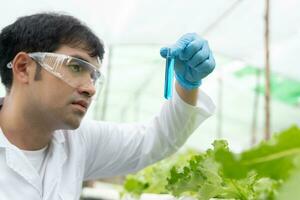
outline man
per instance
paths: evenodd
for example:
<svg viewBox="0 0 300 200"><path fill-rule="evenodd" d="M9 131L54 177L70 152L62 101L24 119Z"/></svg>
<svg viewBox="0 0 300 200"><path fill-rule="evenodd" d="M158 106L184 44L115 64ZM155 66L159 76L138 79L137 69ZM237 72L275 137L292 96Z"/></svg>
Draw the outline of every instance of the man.
<svg viewBox="0 0 300 200"><path fill-rule="evenodd" d="M34 200L79 199L82 181L126 174L140 169L166 157L175 152L198 126L203 121L213 113L214 106L210 99L202 92L198 90L202 79L214 70L215 63L207 42L195 34L186 34L170 47L170 54L175 60L175 70L176 76L175 91L172 99L165 102L159 114L147 123L122 124L82 120L96 91L95 85L101 74L100 70L104 51L103 45L90 29L71 16L52 13L42 13L20 18L12 24L4 28L0 35L0 65L1 79L7 92L1 103L0 118L0 199L7 200L27 199ZM165 58L167 54L168 48L161 48L161 55Z"/></svg>

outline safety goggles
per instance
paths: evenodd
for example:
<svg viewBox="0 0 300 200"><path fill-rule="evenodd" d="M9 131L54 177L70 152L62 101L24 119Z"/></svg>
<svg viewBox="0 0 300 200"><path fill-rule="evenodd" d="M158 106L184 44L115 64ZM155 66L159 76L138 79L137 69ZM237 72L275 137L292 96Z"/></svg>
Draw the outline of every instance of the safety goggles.
<svg viewBox="0 0 300 200"><path fill-rule="evenodd" d="M93 65L83 60L69 56L61 54L53 53L36 52L27 54L34 60L40 64L43 68L57 77L61 79L71 86L75 88L81 86L85 86L91 84L95 85L97 81L101 76L101 72Z"/></svg>
<svg viewBox="0 0 300 200"><path fill-rule="evenodd" d="M28 55L47 71L62 80L69 85L74 88L82 87L86 87L92 85L96 86L96 90L100 90L103 84L104 78L99 69L93 65L81 59L62 54L43 52L36 52L32 53L28 53ZM12 68L12 64L11 62L7 64L7 68Z"/></svg>

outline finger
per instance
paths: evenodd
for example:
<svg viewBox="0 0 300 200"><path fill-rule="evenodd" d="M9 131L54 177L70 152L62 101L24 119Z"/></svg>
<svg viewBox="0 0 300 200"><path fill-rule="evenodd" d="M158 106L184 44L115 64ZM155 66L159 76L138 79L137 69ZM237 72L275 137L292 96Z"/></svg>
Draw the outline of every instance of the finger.
<svg viewBox="0 0 300 200"><path fill-rule="evenodd" d="M211 50L208 58L208 59L205 60L201 63L194 67L194 71L195 70L204 74L204 78L206 76L214 70L215 66L215 61L212 53Z"/></svg>
<svg viewBox="0 0 300 200"><path fill-rule="evenodd" d="M199 36L195 33L188 33L184 35L175 43L176 44L171 46L171 50L170 55L173 57L178 57L180 53L181 52L187 47L189 43L197 39L199 39Z"/></svg>
<svg viewBox="0 0 300 200"><path fill-rule="evenodd" d="M162 47L160 50L160 55L164 58L166 58L168 53L169 47Z"/></svg>
<svg viewBox="0 0 300 200"><path fill-rule="evenodd" d="M192 67L197 65L201 63L206 59L209 57L210 51L209 47L207 42L203 40L202 41L198 40L196 40L189 44L189 45L183 52L183 53L179 55L179 58L184 61L187 61L187 64Z"/></svg>

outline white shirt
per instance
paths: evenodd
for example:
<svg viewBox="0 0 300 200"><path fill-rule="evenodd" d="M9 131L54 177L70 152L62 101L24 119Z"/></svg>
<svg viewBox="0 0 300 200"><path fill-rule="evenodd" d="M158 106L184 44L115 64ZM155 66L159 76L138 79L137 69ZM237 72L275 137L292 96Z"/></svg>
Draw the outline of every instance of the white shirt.
<svg viewBox="0 0 300 200"><path fill-rule="evenodd" d="M120 124L107 122L83 120L79 128L75 130L58 130L53 134L53 138L49 146L44 179L41 178L23 152L9 142L0 130L0 199L3 200L73 200L78 200L81 192L82 181L126 174L137 171L176 152L199 125L214 112L214 105L210 99L201 91L199 97L198 106L192 106L183 102L175 91L174 96L170 101L166 101L159 114L155 116L147 123Z"/></svg>
<svg viewBox="0 0 300 200"><path fill-rule="evenodd" d="M47 162L47 154L48 144L47 146L39 150L34 151L22 150L22 151L31 164L34 168L36 173L39 175L42 180L44 180L44 175L46 170ZM43 194L43 191L42 192Z"/></svg>
<svg viewBox="0 0 300 200"><path fill-rule="evenodd" d="M38 174L42 177L43 177L43 173L45 169L46 157L48 145L47 146L39 150L31 151L26 150L22 150L22 151L30 162L35 169Z"/></svg>

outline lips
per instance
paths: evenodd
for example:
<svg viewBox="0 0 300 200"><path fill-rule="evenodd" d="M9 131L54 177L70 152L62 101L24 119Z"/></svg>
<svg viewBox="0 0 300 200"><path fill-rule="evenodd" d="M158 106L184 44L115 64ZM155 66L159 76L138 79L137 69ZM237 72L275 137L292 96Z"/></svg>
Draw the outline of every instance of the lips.
<svg viewBox="0 0 300 200"><path fill-rule="evenodd" d="M78 101L74 101L72 104L81 106L82 107L86 109L89 107L89 102L84 100L76 100Z"/></svg>

